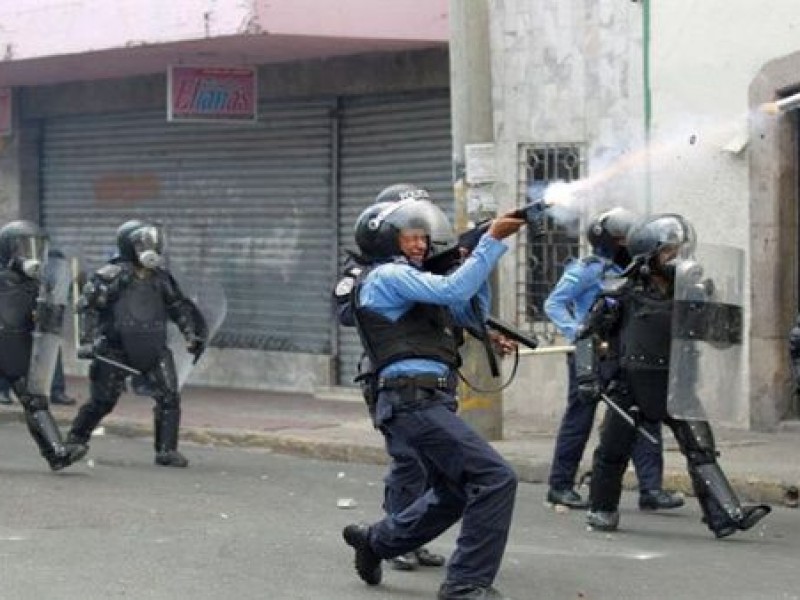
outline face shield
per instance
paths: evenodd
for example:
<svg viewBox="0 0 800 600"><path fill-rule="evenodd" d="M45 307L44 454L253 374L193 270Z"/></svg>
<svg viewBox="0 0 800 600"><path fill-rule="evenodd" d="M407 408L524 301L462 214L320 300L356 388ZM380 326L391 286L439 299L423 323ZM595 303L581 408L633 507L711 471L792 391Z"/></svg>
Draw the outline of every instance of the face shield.
<svg viewBox="0 0 800 600"><path fill-rule="evenodd" d="M41 275L47 251L47 238L43 236L32 235L30 236L19 236L15 241L15 247L13 250L14 259L20 271L30 278L39 278Z"/></svg>
<svg viewBox="0 0 800 600"><path fill-rule="evenodd" d="M129 234L129 239L136 255L137 260L144 268L153 269L162 265L163 261L162 253L163 251L163 237L158 227L150 225L146 225L135 230Z"/></svg>
<svg viewBox="0 0 800 600"><path fill-rule="evenodd" d="M415 233L422 232L428 239L427 255L434 254L454 244L454 234L448 218L440 208L428 200L410 198L389 205L372 219L369 226L377 230L382 226L391 230L397 237L401 233Z"/></svg>
<svg viewBox="0 0 800 600"><path fill-rule="evenodd" d="M651 233L658 242L657 249L654 259L655 268L670 279L674 279L676 268L686 268L695 264L694 257L696 246L696 236L693 228L689 222L677 215L670 215L655 220L648 225L651 229Z"/></svg>

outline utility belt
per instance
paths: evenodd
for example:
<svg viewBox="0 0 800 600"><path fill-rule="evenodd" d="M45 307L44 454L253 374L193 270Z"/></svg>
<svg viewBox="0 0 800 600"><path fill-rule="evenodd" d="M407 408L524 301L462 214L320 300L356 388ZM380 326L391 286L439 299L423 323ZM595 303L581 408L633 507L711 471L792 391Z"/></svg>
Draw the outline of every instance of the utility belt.
<svg viewBox="0 0 800 600"><path fill-rule="evenodd" d="M456 385L456 377L452 374L444 376L424 375L389 377L377 379L377 391L390 390L397 392L403 407L413 409L433 399L433 391L439 390L454 394Z"/></svg>

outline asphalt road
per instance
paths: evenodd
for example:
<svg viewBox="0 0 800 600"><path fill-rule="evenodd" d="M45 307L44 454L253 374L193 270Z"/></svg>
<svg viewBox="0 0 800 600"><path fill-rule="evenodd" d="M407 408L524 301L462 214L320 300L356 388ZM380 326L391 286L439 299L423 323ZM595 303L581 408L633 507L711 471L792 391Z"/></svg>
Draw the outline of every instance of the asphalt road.
<svg viewBox="0 0 800 600"><path fill-rule="evenodd" d="M50 474L21 423L0 425L0 599L266 599L372 600L433 598L444 573L436 568L408 574L386 570L383 586L370 589L358 580L352 568L352 552L341 541L340 532L345 523L379 516L383 473L380 467L306 460L253 450L183 446L193 465L187 471L153 467L151 441L104 436L94 439L88 461L60 473ZM733 599L800 599L800 514L780 507L756 530L717 542L701 524L693 499L686 508L666 514L644 514L635 509L635 495L626 495L621 531L611 535L585 531L582 512L559 514L543 506L544 487L522 484L519 490L515 520L503 567L495 585L516 600L541 599ZM457 532L452 531L429 546L449 553ZM337 508L341 499L355 500L355 508Z"/></svg>

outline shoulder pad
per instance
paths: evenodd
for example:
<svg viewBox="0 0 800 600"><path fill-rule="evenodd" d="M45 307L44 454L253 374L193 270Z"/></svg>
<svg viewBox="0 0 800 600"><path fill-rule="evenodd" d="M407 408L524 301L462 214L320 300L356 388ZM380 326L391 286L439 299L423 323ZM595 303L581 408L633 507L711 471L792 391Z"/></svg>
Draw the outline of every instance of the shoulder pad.
<svg viewBox="0 0 800 600"><path fill-rule="evenodd" d="M100 268L96 271L96 275L100 278L105 281L111 281L115 279L122 271L122 267L116 264L107 264Z"/></svg>
<svg viewBox="0 0 800 600"><path fill-rule="evenodd" d="M581 261L586 266L594 264L600 264L604 262L601 258L595 255L589 255L580 259L580 263Z"/></svg>
<svg viewBox="0 0 800 600"><path fill-rule="evenodd" d="M334 292L334 296L340 298L348 296L352 290L355 283L355 277L349 275L339 280L335 287Z"/></svg>

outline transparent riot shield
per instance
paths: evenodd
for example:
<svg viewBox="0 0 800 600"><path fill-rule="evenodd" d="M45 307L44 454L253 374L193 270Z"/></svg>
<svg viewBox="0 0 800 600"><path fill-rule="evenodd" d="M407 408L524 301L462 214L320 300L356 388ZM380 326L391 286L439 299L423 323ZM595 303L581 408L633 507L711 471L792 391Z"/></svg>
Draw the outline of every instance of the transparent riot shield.
<svg viewBox="0 0 800 600"><path fill-rule="evenodd" d="M205 320L208 330L208 341L211 341L225 319L227 308L227 300L223 289L219 283L213 279L205 276L189 277L173 269L172 273L184 294L193 302ZM178 382L180 389L185 384L196 362L196 357L187 351L185 339L174 323L170 323L168 331L168 345L173 354Z"/></svg>
<svg viewBox="0 0 800 600"><path fill-rule="evenodd" d="M743 327L744 253L741 249L724 245L702 244L697 247L695 257L680 261L677 266L675 280L675 297L668 400L668 413L675 418L690 420L708 420L727 423L735 423L746 408L743 381Z"/></svg>
<svg viewBox="0 0 800 600"><path fill-rule="evenodd" d="M31 356L28 373L28 391L36 395L49 396L56 364L61 347L65 312L69 299L71 280L69 264L66 258L50 256L47 260L43 271L36 306L35 323Z"/></svg>

